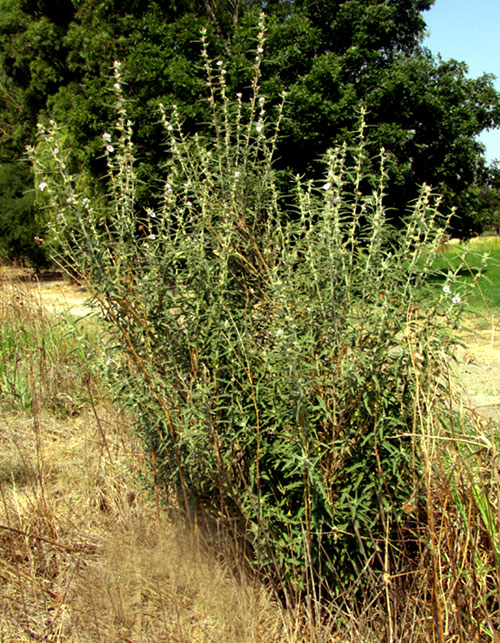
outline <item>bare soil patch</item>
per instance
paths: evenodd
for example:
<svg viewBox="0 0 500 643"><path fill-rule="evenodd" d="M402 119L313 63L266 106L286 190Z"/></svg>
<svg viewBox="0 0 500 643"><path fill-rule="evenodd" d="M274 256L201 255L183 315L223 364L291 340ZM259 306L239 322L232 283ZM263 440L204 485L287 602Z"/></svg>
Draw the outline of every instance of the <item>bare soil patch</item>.
<svg viewBox="0 0 500 643"><path fill-rule="evenodd" d="M496 420L500 420L500 328L493 327L489 329L474 328L473 322L470 328L461 332L460 337L464 345L456 351L456 369L460 382L464 389L464 403L480 415Z"/></svg>
<svg viewBox="0 0 500 643"><path fill-rule="evenodd" d="M60 313L69 313L77 317L87 316L92 311L86 304L88 297L86 291L75 283L65 278L61 271L44 271L38 274L25 268L5 267L0 267L0 282L15 287L20 296L35 297L49 312Z"/></svg>

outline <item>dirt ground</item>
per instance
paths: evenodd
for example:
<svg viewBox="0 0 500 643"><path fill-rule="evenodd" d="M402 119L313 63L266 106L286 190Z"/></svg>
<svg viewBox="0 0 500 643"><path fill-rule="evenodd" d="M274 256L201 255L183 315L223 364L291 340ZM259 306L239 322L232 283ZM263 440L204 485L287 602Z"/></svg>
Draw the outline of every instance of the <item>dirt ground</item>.
<svg viewBox="0 0 500 643"><path fill-rule="evenodd" d="M42 303L50 312L59 313L68 312L77 317L89 314L90 310L85 304L87 296L84 289L64 278L62 272L56 271L44 273L38 277L25 268L0 267L0 284L5 284L5 288L15 287L18 292L25 292L27 297L34 297Z"/></svg>
<svg viewBox="0 0 500 643"><path fill-rule="evenodd" d="M457 349L456 362L450 366L458 374L459 380L464 389L462 399L464 404L482 416L496 421L500 420L500 318L488 328L481 327L473 320L469 320L459 337L465 346ZM0 282L15 282L16 288L25 289L27 296L36 296L47 309L56 313L66 312L78 317L87 316L92 311L85 305L86 294L83 289L63 278L61 273L51 273L40 279L34 279L26 269L0 268Z"/></svg>
<svg viewBox="0 0 500 643"><path fill-rule="evenodd" d="M461 382L465 390L464 403L482 416L496 420L500 420L500 325L498 321L488 329L473 328L474 322L469 323L472 328L461 331L460 338L466 346L458 348L456 353L457 359L456 368Z"/></svg>

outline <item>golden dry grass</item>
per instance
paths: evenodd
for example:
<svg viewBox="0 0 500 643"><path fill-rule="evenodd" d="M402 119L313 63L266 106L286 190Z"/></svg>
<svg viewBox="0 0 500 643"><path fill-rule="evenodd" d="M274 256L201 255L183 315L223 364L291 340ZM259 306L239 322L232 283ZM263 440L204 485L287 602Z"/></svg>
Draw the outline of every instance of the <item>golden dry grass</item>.
<svg viewBox="0 0 500 643"><path fill-rule="evenodd" d="M500 607L498 546L489 542L500 534L499 473L491 464L498 461L495 444L498 427L491 419L477 417L473 426L464 415L464 444L444 450L432 440L433 456L426 473L427 505L419 523L416 510L409 514L414 536L407 564L371 586L371 595L347 591L334 606L322 603L309 593L293 614L285 610L268 587L249 575L231 549L231 543L216 550L197 528L187 529L175 513L166 511L170 500L154 493L154 482L139 439L135 434L133 420L99 393L99 383L91 380L88 389L79 380L93 377L76 354L73 366L68 366L67 351L61 349L52 359L63 359L68 401L62 412L49 401L62 365L46 363L40 371L35 350L25 357L32 362L34 405L22 411L6 404L0 406L0 642L7 643L35 641L84 643L103 642L235 642L309 641L396 642L499 640ZM0 325L24 322L45 329L53 328L56 319L33 296L33 290L8 286L0 294ZM88 395L82 404L82 389Z"/></svg>
<svg viewBox="0 0 500 643"><path fill-rule="evenodd" d="M46 414L3 415L0 448L1 501L0 506L0 631L3 641L198 641L262 641L287 640L282 613L265 588L241 576L236 577L223 562L218 562L195 534L189 533L159 508L141 480L147 479L148 473L140 445L132 433L130 422L111 408L101 407L98 411L101 430L91 409L74 419L59 420Z"/></svg>
<svg viewBox="0 0 500 643"><path fill-rule="evenodd" d="M161 498L150 491L154 486L142 447L133 430L133 421L101 397L97 403L90 392L99 388L91 383L86 404L73 405L71 413L55 414L40 379L39 351L16 355L15 360L32 362L23 372L32 373L34 402L29 409L20 410L3 403L0 412L0 638L3 643L30 641L70 642L155 641L291 641L291 630L284 613L268 589L228 562L231 558L218 556L206 545L198 529L188 530L160 504ZM57 321L46 314L32 290L4 285L1 298L0 324L18 323L22 314L24 326L49 328ZM77 380L90 377L77 358L70 374L75 390L86 390ZM49 373L56 365L46 364Z"/></svg>

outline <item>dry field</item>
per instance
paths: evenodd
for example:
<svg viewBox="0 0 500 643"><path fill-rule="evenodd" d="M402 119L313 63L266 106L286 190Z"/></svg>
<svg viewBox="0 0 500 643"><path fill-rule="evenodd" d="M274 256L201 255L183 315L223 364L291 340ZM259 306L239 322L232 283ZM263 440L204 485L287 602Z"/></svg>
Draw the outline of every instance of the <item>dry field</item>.
<svg viewBox="0 0 500 643"><path fill-rule="evenodd" d="M466 346L457 352L457 366L458 378L465 390L463 397L464 404L480 415L495 420L500 419L500 335L491 331L478 330L464 332L462 338Z"/></svg>
<svg viewBox="0 0 500 643"><path fill-rule="evenodd" d="M188 531L165 508L169 501L155 489L154 475L146 461L131 419L100 394L98 382L77 371L65 372L65 378L86 378L86 403L67 405L63 416L46 407L44 395L33 378L33 408L17 411L0 403L0 642L5 643L40 641L82 643L107 642L178 642L366 641L387 641L383 630L373 638L374 616L350 614L348 605L340 616L344 623L341 637L334 637L327 622L319 631L311 631L307 616L287 613L264 585L244 572L227 542L225 555L215 554L198 529ZM500 332L469 329L461 334L465 347L458 350L456 368L464 388L463 403L488 419L500 417ZM9 315L41 318L54 325L64 311L77 318L88 314L84 291L64 280L31 281L21 272L14 286L8 285L13 273L0 273L0 323ZM31 372L38 372L35 355ZM361 630L368 625L368 633L366 639Z"/></svg>
<svg viewBox="0 0 500 643"><path fill-rule="evenodd" d="M32 362L34 404L29 410L13 410L9 404L0 404L0 642L11 643L34 641L83 643L140 642L277 641L296 640L291 622L263 585L248 578L237 565L230 566L231 554L229 550L221 561L206 544L199 529L187 531L181 522L163 509L168 500L155 491L154 479L133 428L133 420L101 396L97 382L88 381L86 403L66 400L63 415L46 406L47 398L36 379L40 365L36 354ZM7 318L23 318L23 333L29 323L57 324L62 309L76 315L87 313L83 294L76 287L61 281L34 282L21 281L12 286L0 283L0 327ZM75 369L63 373L66 380L85 378L89 375ZM55 364L45 365L48 387L57 375ZM65 396L72 398L71 388L65 388Z"/></svg>

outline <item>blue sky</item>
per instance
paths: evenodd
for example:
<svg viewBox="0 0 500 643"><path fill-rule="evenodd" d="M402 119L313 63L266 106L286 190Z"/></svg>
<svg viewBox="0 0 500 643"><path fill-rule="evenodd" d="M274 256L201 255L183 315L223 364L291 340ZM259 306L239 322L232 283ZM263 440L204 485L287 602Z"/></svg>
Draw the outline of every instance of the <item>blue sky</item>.
<svg viewBox="0 0 500 643"><path fill-rule="evenodd" d="M486 72L496 75L495 87L500 92L500 0L435 0L433 7L422 14L427 24L428 35L423 42L434 54L440 53L444 60L452 58L468 63L470 77L477 77ZM482 133L480 139L486 146L486 156L487 160L500 159L500 129Z"/></svg>

